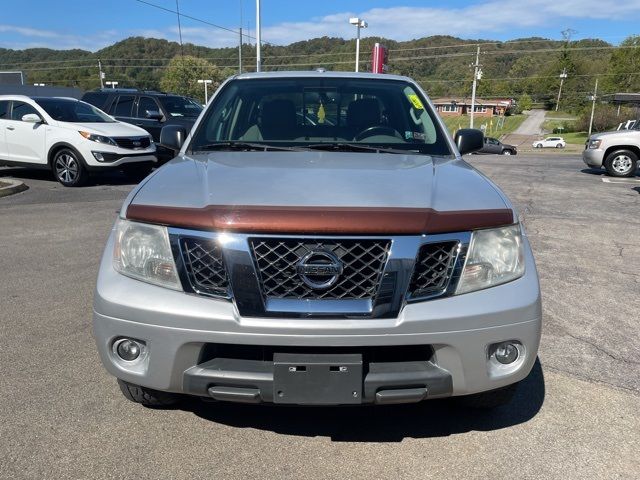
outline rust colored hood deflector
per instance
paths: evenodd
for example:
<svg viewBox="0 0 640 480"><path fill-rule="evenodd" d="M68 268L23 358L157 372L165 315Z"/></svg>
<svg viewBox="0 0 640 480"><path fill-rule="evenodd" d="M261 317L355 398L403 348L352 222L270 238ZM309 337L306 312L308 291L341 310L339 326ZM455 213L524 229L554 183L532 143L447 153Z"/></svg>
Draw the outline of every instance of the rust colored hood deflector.
<svg viewBox="0 0 640 480"><path fill-rule="evenodd" d="M511 209L452 211L442 212L427 208L309 207L251 206L209 206L197 208L154 206L130 204L127 210L125 218L148 223L202 230L219 230L247 233L282 234L320 234L365 235L391 234L400 235L455 232L475 229L497 227L514 223L514 215Z"/></svg>

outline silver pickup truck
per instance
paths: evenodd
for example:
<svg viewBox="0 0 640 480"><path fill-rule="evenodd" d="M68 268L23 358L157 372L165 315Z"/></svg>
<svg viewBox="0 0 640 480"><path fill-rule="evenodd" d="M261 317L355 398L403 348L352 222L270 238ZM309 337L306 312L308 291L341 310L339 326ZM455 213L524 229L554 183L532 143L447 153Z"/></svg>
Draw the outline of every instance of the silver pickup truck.
<svg viewBox="0 0 640 480"><path fill-rule="evenodd" d="M588 140L582 156L585 164L593 168L600 168L604 167L610 176L619 177L629 177L634 175L638 167L638 161L640 157L640 124L636 122L636 128L629 130L623 130L599 133L591 136Z"/></svg>
<svg viewBox="0 0 640 480"><path fill-rule="evenodd" d="M147 177L126 199L109 237L97 279L93 319L94 333L101 359L128 399L146 405L168 405L187 394L222 401L325 405L403 403L454 396L476 406L491 407L507 402L535 363L541 332L541 299L536 268L527 237L512 204L497 186L460 157L484 146L480 130L459 130L454 143L424 92L409 78L389 75L319 72L275 72L237 75L222 85L189 134L176 125L163 128L161 144L179 151L177 157Z"/></svg>

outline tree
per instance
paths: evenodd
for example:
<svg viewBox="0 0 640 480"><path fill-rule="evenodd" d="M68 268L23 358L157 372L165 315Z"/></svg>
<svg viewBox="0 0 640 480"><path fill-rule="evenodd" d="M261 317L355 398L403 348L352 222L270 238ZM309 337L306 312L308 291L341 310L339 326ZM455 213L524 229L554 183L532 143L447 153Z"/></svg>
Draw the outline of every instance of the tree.
<svg viewBox="0 0 640 480"><path fill-rule="evenodd" d="M640 91L640 76L637 75L640 68L640 36L631 36L624 40L620 45L621 48L615 50L611 57L609 65L609 71L611 74L609 88L621 92L635 92Z"/></svg>
<svg viewBox="0 0 640 480"><path fill-rule="evenodd" d="M185 56L177 56L172 59L167 68L160 81L161 90L165 91L175 93L198 99L204 103L204 86L198 83L198 79L208 79L212 80L212 84L208 86L210 94L229 76L235 72L229 69L223 69L213 64L202 58L187 55Z"/></svg>
<svg viewBox="0 0 640 480"><path fill-rule="evenodd" d="M533 103L531 98L528 94L524 93L526 94L521 95L518 101L518 106L520 111L531 110Z"/></svg>

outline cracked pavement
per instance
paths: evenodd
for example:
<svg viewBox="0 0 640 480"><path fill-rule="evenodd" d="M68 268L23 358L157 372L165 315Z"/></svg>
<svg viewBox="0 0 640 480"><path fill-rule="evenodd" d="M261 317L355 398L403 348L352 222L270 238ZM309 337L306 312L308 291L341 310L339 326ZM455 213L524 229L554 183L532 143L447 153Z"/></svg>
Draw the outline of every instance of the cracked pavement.
<svg viewBox="0 0 640 480"><path fill-rule="evenodd" d="M132 186L119 174L102 177L95 185L77 190L61 187L45 173L0 167L0 175L24 180L31 189L0 200L0 456L0 479L194 478L204 476L223 479L263 477L304 479L413 478L590 478L637 478L640 471L640 339L638 335L640 291L640 189L637 184L610 184L601 182L601 173L585 169L579 157L566 155L517 156L513 157L473 156L468 160L502 187L519 209L526 226L539 269L543 298L544 325L539 360L510 405L489 413L463 410L446 400L405 406L362 408L297 408L188 402L179 410L150 410L126 401L99 361L91 335L91 303L98 262L117 209Z"/></svg>

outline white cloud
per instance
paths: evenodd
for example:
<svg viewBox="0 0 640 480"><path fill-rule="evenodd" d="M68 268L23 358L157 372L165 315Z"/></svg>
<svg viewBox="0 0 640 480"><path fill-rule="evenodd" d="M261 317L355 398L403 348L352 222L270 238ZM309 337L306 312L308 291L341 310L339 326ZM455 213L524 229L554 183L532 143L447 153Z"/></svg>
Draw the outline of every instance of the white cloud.
<svg viewBox="0 0 640 480"><path fill-rule="evenodd" d="M281 45L322 36L353 38L355 29L347 22L350 16L359 16L367 20L370 26L361 32L363 36L378 36L399 40L405 40L432 35L450 35L465 38L495 38L496 34L509 33L514 38L552 27L560 29L578 21L587 19L604 21L627 20L640 16L640 0L482 0L465 7L453 8L445 7L405 7L374 8L358 12L346 11L298 22L285 22L263 26L263 40ZM0 33L10 34L11 38L2 43L18 49L20 45L59 48L80 48L96 50L132 35L138 35L178 41L178 33L175 24L166 28L142 29L133 31L107 30L85 35L70 34L65 31L44 30L27 27L0 24ZM236 34L211 27L186 25L182 29L183 41L211 47L231 47L237 45L238 39ZM585 36L589 36L589 32L579 32Z"/></svg>

